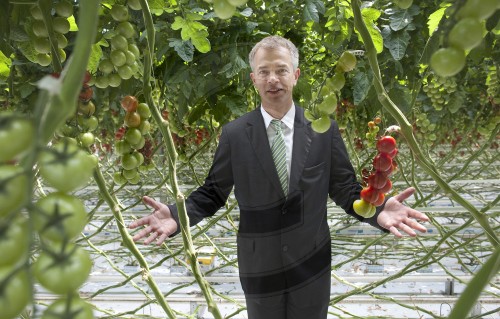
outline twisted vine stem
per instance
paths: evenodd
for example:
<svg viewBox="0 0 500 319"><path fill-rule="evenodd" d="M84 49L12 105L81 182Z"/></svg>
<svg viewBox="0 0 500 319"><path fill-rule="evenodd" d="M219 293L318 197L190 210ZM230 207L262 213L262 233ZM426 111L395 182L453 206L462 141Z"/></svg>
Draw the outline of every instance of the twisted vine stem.
<svg viewBox="0 0 500 319"><path fill-rule="evenodd" d="M155 31L151 13L148 4L146 0L140 0L144 20L146 28L148 48L145 53L144 62L143 90L146 101L152 111L152 116L159 128L166 146L171 186L176 200L184 248L194 276L202 292L207 303L208 309L216 319L223 318L213 298L210 285L203 276L197 260L196 251L194 247L190 230L189 221L185 205L185 197L182 193L179 188L176 171L177 154L168 122L163 119L157 106L152 97L151 79L152 63L155 45Z"/></svg>

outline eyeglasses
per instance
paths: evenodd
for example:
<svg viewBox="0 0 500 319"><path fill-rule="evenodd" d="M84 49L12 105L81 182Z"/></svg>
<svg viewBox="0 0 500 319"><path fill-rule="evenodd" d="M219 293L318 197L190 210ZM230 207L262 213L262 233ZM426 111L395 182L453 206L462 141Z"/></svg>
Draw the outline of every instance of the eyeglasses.
<svg viewBox="0 0 500 319"><path fill-rule="evenodd" d="M279 69L274 72L271 71L266 69L258 70L256 74L256 77L260 79L266 79L270 77L273 74L273 72L276 77L284 77L289 75L290 74L290 70L285 68L280 68L282 69Z"/></svg>

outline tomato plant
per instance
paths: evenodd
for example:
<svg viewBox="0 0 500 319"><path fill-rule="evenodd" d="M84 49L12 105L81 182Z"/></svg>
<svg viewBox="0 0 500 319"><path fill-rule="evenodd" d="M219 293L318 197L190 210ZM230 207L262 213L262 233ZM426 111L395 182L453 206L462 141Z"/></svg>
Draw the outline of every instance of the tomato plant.
<svg viewBox="0 0 500 319"><path fill-rule="evenodd" d="M0 153L0 163L11 160L21 155L32 146L34 138L34 127L30 119L18 117L11 115L0 115L0 145L2 145L2 149Z"/></svg>
<svg viewBox="0 0 500 319"><path fill-rule="evenodd" d="M27 269L25 268L19 268L13 271L12 267L0 267L0 319L13 319L17 317L31 301L32 290Z"/></svg>
<svg viewBox="0 0 500 319"><path fill-rule="evenodd" d="M64 193L58 192L54 192L40 199L36 202L35 207L30 216L33 220L34 226L42 238L60 242L73 239L81 233L87 222L87 214L84 205L77 197Z"/></svg>
<svg viewBox="0 0 500 319"><path fill-rule="evenodd" d="M76 295L72 295L58 299L51 304L48 308L44 310L41 319L59 319L63 318L80 319L94 319L94 317L91 305Z"/></svg>
<svg viewBox="0 0 500 319"><path fill-rule="evenodd" d="M5 164L7 165L0 165L0 218L6 216L11 213L18 210L23 207L28 199L27 186L28 188L28 179L22 168L18 166Z"/></svg>
<svg viewBox="0 0 500 319"><path fill-rule="evenodd" d="M26 259L30 241L30 234L27 219L23 216L17 216L14 220L7 222L7 221L0 223L0 251L2 252L2 256L0 259L0 267L9 265L12 266L17 264L24 256Z"/></svg>
<svg viewBox="0 0 500 319"><path fill-rule="evenodd" d="M58 294L68 294L73 292L81 286L85 282L89 275L92 267L92 261L89 254L84 248L73 245L67 245L60 251L50 251L46 250L42 251L33 265L33 273L36 279L43 287L52 292Z"/></svg>
<svg viewBox="0 0 500 319"><path fill-rule="evenodd" d="M40 175L47 184L62 192L70 192L79 189L87 184L92 176L95 167L95 163L91 155L87 154L67 138L51 147L43 150L39 155Z"/></svg>

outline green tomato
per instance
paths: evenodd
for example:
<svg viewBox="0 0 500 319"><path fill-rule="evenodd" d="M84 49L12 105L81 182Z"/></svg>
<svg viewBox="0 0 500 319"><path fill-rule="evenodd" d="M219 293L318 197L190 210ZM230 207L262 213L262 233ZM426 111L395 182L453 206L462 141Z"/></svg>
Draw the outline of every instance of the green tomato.
<svg viewBox="0 0 500 319"><path fill-rule="evenodd" d="M463 50L470 50L476 47L481 43L482 39L483 28L481 22L474 18L463 18L455 24L455 25L451 30L448 36L449 44L455 47L460 48Z"/></svg>
<svg viewBox="0 0 500 319"><path fill-rule="evenodd" d="M28 178L21 167L13 165L0 165L0 218L4 217L13 212L18 210L23 207L28 199L28 194L27 190L28 184Z"/></svg>
<svg viewBox="0 0 500 319"><path fill-rule="evenodd" d="M95 167L95 163L91 156L75 145L66 140L64 140L51 148L43 150L39 156L39 160L40 174L43 180L50 186L62 192L69 192L77 190L81 188L87 184L92 176Z"/></svg>
<svg viewBox="0 0 500 319"><path fill-rule="evenodd" d="M81 143L84 148L88 148L89 147L95 143L95 137L93 133L89 132L84 132L79 135L79 139Z"/></svg>
<svg viewBox="0 0 500 319"><path fill-rule="evenodd" d="M139 103L136 110L139 114L141 118L142 119L146 119L150 118L151 114L151 112L149 106L145 103Z"/></svg>
<svg viewBox="0 0 500 319"><path fill-rule="evenodd" d="M352 53L348 51L344 51L340 57L337 62L337 67L336 67L339 72L347 72L351 71L355 68L357 61L356 56Z"/></svg>
<svg viewBox="0 0 500 319"><path fill-rule="evenodd" d="M116 28L117 31L127 39L133 38L135 34L135 31L133 25L128 21L123 21L125 22L120 22ZM126 48L124 50L128 49L128 44Z"/></svg>
<svg viewBox="0 0 500 319"><path fill-rule="evenodd" d="M131 152L132 150L132 148L128 142L124 140L120 140L115 143L115 150L118 155L124 155Z"/></svg>
<svg viewBox="0 0 500 319"><path fill-rule="evenodd" d="M111 61L115 67L119 67L125 65L127 60L126 54L121 50L116 50L118 49L111 51L110 55Z"/></svg>
<svg viewBox="0 0 500 319"><path fill-rule="evenodd" d="M111 9L111 15L114 20L120 22L125 21L129 19L129 13L127 7L126 7L122 5L115 4Z"/></svg>
<svg viewBox="0 0 500 319"><path fill-rule="evenodd" d="M235 7L239 7L242 6L247 3L248 0L228 0L228 3Z"/></svg>
<svg viewBox="0 0 500 319"><path fill-rule="evenodd" d="M30 240L30 234L27 220L24 216L20 215L12 221L10 219L8 223L2 223L0 226L0 250L2 253L0 260L0 267L7 266L7 265L12 266L16 264L26 256L28 255Z"/></svg>
<svg viewBox="0 0 500 319"><path fill-rule="evenodd" d="M376 207L363 199L357 199L359 200L355 200L353 204L353 208L356 213L357 214L365 218L369 218L374 216L376 211Z"/></svg>
<svg viewBox="0 0 500 319"><path fill-rule="evenodd" d="M111 40L111 45L113 49L117 49L123 51L128 51L128 42L126 38L123 35L119 34L115 34Z"/></svg>
<svg viewBox="0 0 500 319"><path fill-rule="evenodd" d="M138 128L128 128L125 134L125 139L129 144L133 146L136 145L141 142L142 137L143 139L141 132Z"/></svg>
<svg viewBox="0 0 500 319"><path fill-rule="evenodd" d="M336 111L337 107L337 98L335 94L330 94L323 100L321 104L318 105L318 110L323 114L327 114L327 115L331 114Z"/></svg>
<svg viewBox="0 0 500 319"><path fill-rule="evenodd" d="M92 306L76 295L74 294L70 297L66 296L59 299L53 302L43 313L41 319L59 319L63 318L80 319L93 319L95 318L93 314Z"/></svg>
<svg viewBox="0 0 500 319"><path fill-rule="evenodd" d="M213 6L215 14L221 19L228 19L232 17L236 11L236 7L232 5L226 0L214 0Z"/></svg>
<svg viewBox="0 0 500 319"><path fill-rule="evenodd" d="M125 184L127 181L127 180L123 175L121 172L115 172L113 175L113 180L116 184L121 185Z"/></svg>
<svg viewBox="0 0 500 319"><path fill-rule="evenodd" d="M394 1L397 6L402 9L407 9L412 6L413 0L396 0Z"/></svg>
<svg viewBox="0 0 500 319"><path fill-rule="evenodd" d="M345 83L345 78L344 74L340 72L336 72L334 76L331 79L327 79L326 85L332 89L332 90L339 91L344 87Z"/></svg>
<svg viewBox="0 0 500 319"><path fill-rule="evenodd" d="M139 162L137 158L131 153L130 154L126 154L121 157L121 159L122 167L126 170L130 170L134 169L139 166Z"/></svg>
<svg viewBox="0 0 500 319"><path fill-rule="evenodd" d="M30 302L32 294L32 290L27 269L21 269L12 274L13 267L0 267L0 285L1 289L0 294L0 319L12 319L17 318Z"/></svg>
<svg viewBox="0 0 500 319"><path fill-rule="evenodd" d="M65 34L69 32L70 28L70 24L67 18L59 17L55 17L52 22L53 22L53 25L54 31L61 34Z"/></svg>
<svg viewBox="0 0 500 319"><path fill-rule="evenodd" d="M465 65L465 61L466 59L464 50L458 48L451 47L447 48L442 48L433 53L431 57L430 64L431 67L437 75L444 77L452 76L456 74L462 70Z"/></svg>
<svg viewBox="0 0 500 319"><path fill-rule="evenodd" d="M138 170L136 169L128 170L124 169L122 173L123 177L127 180L131 180L136 179L137 174L138 176Z"/></svg>
<svg viewBox="0 0 500 319"><path fill-rule="evenodd" d="M457 16L460 18L468 17L472 17L480 20L484 20L488 18L495 12L498 7L498 0L467 0L463 6L463 7L458 10Z"/></svg>
<svg viewBox="0 0 500 319"><path fill-rule="evenodd" d="M99 62L98 69L105 74L108 74L114 71L114 66L111 60L105 58Z"/></svg>
<svg viewBox="0 0 500 319"><path fill-rule="evenodd" d="M50 53L51 51L51 45L49 39L44 37L37 37L33 42L33 44L34 48L37 53L46 54Z"/></svg>
<svg viewBox="0 0 500 319"><path fill-rule="evenodd" d="M68 18L73 15L73 4L68 1L64 0L62 0L57 3L54 8L57 15L64 18Z"/></svg>
<svg viewBox="0 0 500 319"><path fill-rule="evenodd" d="M78 246L68 245L65 252L59 252L55 254L43 250L33 265L33 273L35 278L43 287L52 292L58 294L69 294L73 292L83 285L89 276L92 266L92 261L89 253L84 249Z"/></svg>
<svg viewBox="0 0 500 319"><path fill-rule="evenodd" d="M138 0L128 0L127 3L127 5L131 8L129 9L136 10L141 10L141 8L140 1Z"/></svg>
<svg viewBox="0 0 500 319"><path fill-rule="evenodd" d="M323 115L318 119L314 120L311 125L312 129L316 132L319 133L323 133L327 131L330 127L331 123L330 119L327 115Z"/></svg>
<svg viewBox="0 0 500 319"><path fill-rule="evenodd" d="M33 123L29 119L2 115L4 116L0 116L0 144L3 148L0 152L0 162L9 161L14 159L19 156L23 155L33 144L34 140L34 131L35 131Z"/></svg>
<svg viewBox="0 0 500 319"><path fill-rule="evenodd" d="M30 216L33 221L35 229L39 232L40 237L57 242L61 242L67 240L71 240L77 237L85 227L88 219L84 204L77 197L64 193L58 192L54 192L40 199L36 202L35 207Z"/></svg>

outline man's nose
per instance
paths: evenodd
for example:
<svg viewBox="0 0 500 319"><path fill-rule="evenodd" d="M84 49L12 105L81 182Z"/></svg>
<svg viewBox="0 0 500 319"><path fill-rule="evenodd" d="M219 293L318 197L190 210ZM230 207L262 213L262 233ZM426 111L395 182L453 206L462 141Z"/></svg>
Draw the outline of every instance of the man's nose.
<svg viewBox="0 0 500 319"><path fill-rule="evenodd" d="M269 74L268 79L268 83L274 83L278 82L279 79L278 78L277 74L275 72L271 71Z"/></svg>

